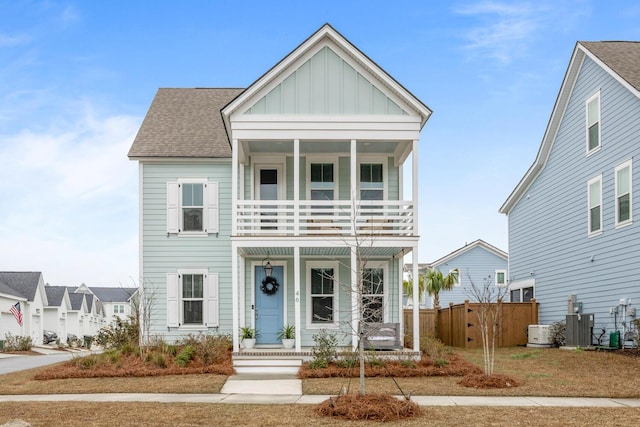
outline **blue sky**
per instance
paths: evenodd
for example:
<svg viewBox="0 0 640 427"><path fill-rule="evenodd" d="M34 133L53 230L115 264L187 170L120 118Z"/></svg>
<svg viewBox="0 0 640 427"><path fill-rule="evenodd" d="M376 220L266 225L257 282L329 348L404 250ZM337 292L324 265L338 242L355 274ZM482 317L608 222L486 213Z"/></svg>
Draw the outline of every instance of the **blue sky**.
<svg viewBox="0 0 640 427"><path fill-rule="evenodd" d="M534 159L576 41L640 40L640 5L634 1L544 0L527 2L470 0L447 2L405 1L242 1L38 1L0 0L0 270L42 271L46 282L56 285L129 286L138 281L138 217L137 164L126 159L127 151L158 87L247 87L327 21L435 112L420 135L420 262L430 262L478 238L508 251L506 218L497 211Z"/></svg>

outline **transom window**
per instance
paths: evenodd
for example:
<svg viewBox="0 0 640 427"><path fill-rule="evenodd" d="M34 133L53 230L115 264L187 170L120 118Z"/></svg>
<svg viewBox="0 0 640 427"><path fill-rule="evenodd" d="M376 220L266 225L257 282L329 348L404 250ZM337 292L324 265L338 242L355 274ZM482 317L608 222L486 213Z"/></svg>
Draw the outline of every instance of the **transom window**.
<svg viewBox="0 0 640 427"><path fill-rule="evenodd" d="M615 210L616 214L616 226L625 225L631 222L632 217L631 215L632 173L632 167L631 160L630 160L616 167L615 172L616 202Z"/></svg>
<svg viewBox="0 0 640 427"><path fill-rule="evenodd" d="M384 196L383 163L360 163L360 200L383 200Z"/></svg>
<svg viewBox="0 0 640 427"><path fill-rule="evenodd" d="M183 231L203 231L204 202L204 198L203 194L204 186L202 183L182 183L182 209Z"/></svg>
<svg viewBox="0 0 640 427"><path fill-rule="evenodd" d="M592 152L600 147L600 94L598 93L588 99L586 105L587 127L587 154Z"/></svg>
<svg viewBox="0 0 640 427"><path fill-rule="evenodd" d="M311 268L311 310L312 308L311 321L312 324L325 324L334 322L334 285L335 273L333 268Z"/></svg>
<svg viewBox="0 0 640 427"><path fill-rule="evenodd" d="M203 325L204 287L204 274L182 274L182 280L183 324L188 325Z"/></svg>
<svg viewBox="0 0 640 427"><path fill-rule="evenodd" d="M591 235L601 232L602 228L602 175L592 179L588 183L588 233Z"/></svg>
<svg viewBox="0 0 640 427"><path fill-rule="evenodd" d="M381 323L384 321L384 272L383 268L363 268L362 296L363 318L364 322Z"/></svg>

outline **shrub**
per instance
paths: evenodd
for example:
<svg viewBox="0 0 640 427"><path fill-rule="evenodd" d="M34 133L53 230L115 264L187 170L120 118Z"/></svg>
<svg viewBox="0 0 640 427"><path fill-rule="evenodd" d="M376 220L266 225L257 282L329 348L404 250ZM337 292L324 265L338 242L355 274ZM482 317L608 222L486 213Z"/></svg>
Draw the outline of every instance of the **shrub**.
<svg viewBox="0 0 640 427"><path fill-rule="evenodd" d="M5 335L4 351L30 351L33 345L31 336L23 336L17 335L15 336L9 333Z"/></svg>
<svg viewBox="0 0 640 427"><path fill-rule="evenodd" d="M353 368L357 366L358 364L358 357L356 353L347 353L349 354L345 354L342 358L337 361L337 365L341 368Z"/></svg>
<svg viewBox="0 0 640 427"><path fill-rule="evenodd" d="M161 353L157 353L155 356L155 360L154 361L155 365L161 368L166 368L167 364L166 362L166 358L165 354Z"/></svg>
<svg viewBox="0 0 640 427"><path fill-rule="evenodd" d="M553 344L557 347L564 346L566 343L566 325L564 321L559 321L551 324L550 333L552 338Z"/></svg>
<svg viewBox="0 0 640 427"><path fill-rule="evenodd" d="M432 335L421 336L420 345L420 350L424 355L429 357L434 360L442 359L446 359L446 356L449 352L446 347L444 343L434 336Z"/></svg>
<svg viewBox="0 0 640 427"><path fill-rule="evenodd" d="M449 361L446 359L436 359L434 363L435 366L439 368L445 367L445 366L449 365Z"/></svg>
<svg viewBox="0 0 640 427"><path fill-rule="evenodd" d="M114 327L107 326L100 330L96 338L96 343L106 348L119 348L127 344L133 346L138 346L139 340L139 333L137 325L134 323L132 317L128 320L123 320L119 317L116 317L116 323Z"/></svg>
<svg viewBox="0 0 640 427"><path fill-rule="evenodd" d="M98 364L98 355L91 355L83 357L74 357L70 362L80 369L84 370L92 368Z"/></svg>
<svg viewBox="0 0 640 427"><path fill-rule="evenodd" d="M194 350L194 355L200 359L204 365L220 363L229 359L232 346L232 338L228 335L207 335L201 334L197 336L189 335L181 341L181 345L185 346L191 346ZM174 351L176 349L170 349Z"/></svg>
<svg viewBox="0 0 640 427"><path fill-rule="evenodd" d="M193 358L195 351L194 347L190 345L185 345L182 349L177 355L175 359L175 364L181 367L186 367Z"/></svg>
<svg viewBox="0 0 640 427"><path fill-rule="evenodd" d="M327 368L328 364L326 360L318 359L314 359L309 363L308 367L311 369L318 369Z"/></svg>
<svg viewBox="0 0 640 427"><path fill-rule="evenodd" d="M633 337L634 343L636 347L640 347L640 319L634 319L631 323L634 325L635 329Z"/></svg>
<svg viewBox="0 0 640 427"><path fill-rule="evenodd" d="M415 362L413 360L409 359L404 359L400 361L400 366L404 367L405 368L415 369L417 366Z"/></svg>
<svg viewBox="0 0 640 427"><path fill-rule="evenodd" d="M370 359L369 357L368 364L372 367L380 367L384 366L384 362L380 359L375 357L371 357Z"/></svg>
<svg viewBox="0 0 640 427"><path fill-rule="evenodd" d="M314 347L312 349L313 361L318 361L317 363L328 365L336 360L336 351L337 341L336 334L322 329L316 334L312 336L315 343Z"/></svg>

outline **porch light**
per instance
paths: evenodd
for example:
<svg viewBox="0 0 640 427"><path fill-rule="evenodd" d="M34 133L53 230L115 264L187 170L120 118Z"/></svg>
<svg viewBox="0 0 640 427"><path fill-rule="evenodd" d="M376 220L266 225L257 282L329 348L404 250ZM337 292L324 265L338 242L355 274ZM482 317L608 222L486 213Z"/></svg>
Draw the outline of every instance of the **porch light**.
<svg viewBox="0 0 640 427"><path fill-rule="evenodd" d="M266 277L271 277L273 270L273 268L270 262L269 253L268 251L267 256L267 258L263 259L262 264ZM266 264L265 262L266 260Z"/></svg>

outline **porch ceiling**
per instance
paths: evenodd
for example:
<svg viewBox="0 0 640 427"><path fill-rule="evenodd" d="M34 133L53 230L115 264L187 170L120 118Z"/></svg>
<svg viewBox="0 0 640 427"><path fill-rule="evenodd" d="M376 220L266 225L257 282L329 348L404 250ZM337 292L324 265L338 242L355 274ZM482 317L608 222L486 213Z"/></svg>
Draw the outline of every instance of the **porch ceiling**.
<svg viewBox="0 0 640 427"><path fill-rule="evenodd" d="M312 154L320 154L333 155L342 153L347 155L350 151L350 141L300 141L300 151L301 155ZM293 141L246 141L244 143L247 153L258 154L293 154ZM378 154L392 154L397 152L399 144L404 147L408 146L409 141L357 141L357 153Z"/></svg>
<svg viewBox="0 0 640 427"><path fill-rule="evenodd" d="M346 257L350 256L350 247L300 247L300 255L305 257L316 256L326 258L331 258ZM293 257L294 253L293 247L243 247L239 249L241 255L246 256L265 256L268 250L269 256L278 257ZM363 257L389 257L402 253L403 249L406 255L411 249L399 247L367 247L359 249Z"/></svg>

